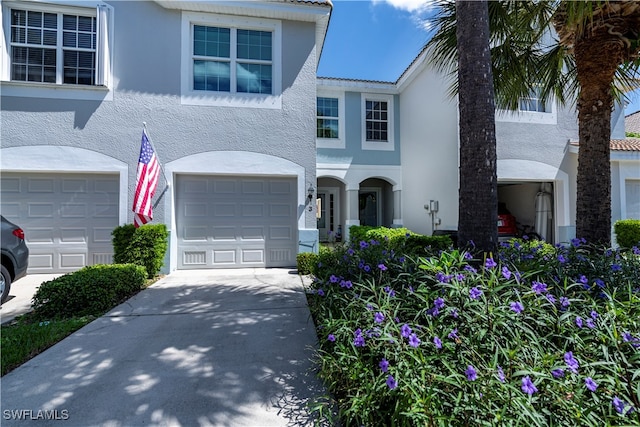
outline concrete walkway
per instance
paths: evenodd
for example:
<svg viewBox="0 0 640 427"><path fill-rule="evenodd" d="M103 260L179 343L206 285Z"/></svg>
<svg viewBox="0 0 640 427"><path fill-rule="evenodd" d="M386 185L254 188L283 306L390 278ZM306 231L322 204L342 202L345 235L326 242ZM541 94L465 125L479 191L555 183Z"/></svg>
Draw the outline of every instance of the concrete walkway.
<svg viewBox="0 0 640 427"><path fill-rule="evenodd" d="M5 376L1 380L2 426L26 426L35 425L135 427L140 426L303 426L314 424L305 406L310 399L326 393L312 371L311 359L317 339L306 302L302 280L293 269L244 269L236 270L177 271L167 276L149 288ZM56 417L59 421L44 421L38 417Z"/></svg>

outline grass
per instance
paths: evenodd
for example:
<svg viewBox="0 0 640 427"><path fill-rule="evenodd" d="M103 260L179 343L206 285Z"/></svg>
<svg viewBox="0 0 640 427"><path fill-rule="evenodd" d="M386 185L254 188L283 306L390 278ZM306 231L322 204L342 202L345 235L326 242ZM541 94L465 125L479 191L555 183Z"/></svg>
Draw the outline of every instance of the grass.
<svg viewBox="0 0 640 427"><path fill-rule="evenodd" d="M95 319L95 317L83 317L60 320L55 320L39 322L31 320L27 314L13 323L0 327L0 346L2 350L0 359L1 375L3 376L14 369L47 349Z"/></svg>

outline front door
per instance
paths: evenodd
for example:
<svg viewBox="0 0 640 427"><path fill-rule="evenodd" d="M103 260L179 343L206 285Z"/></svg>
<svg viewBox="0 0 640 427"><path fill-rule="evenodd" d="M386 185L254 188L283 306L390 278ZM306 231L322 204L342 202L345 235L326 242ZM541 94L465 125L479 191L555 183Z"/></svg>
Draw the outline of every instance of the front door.
<svg viewBox="0 0 640 427"><path fill-rule="evenodd" d="M319 188L317 195L317 226L319 233L319 239L324 242L340 240L342 231L339 220L339 201L337 188Z"/></svg>
<svg viewBox="0 0 640 427"><path fill-rule="evenodd" d="M380 226L379 220L380 216L379 211L381 205L380 202L380 191L373 189L370 190L366 189L359 192L359 215L360 225L367 226Z"/></svg>

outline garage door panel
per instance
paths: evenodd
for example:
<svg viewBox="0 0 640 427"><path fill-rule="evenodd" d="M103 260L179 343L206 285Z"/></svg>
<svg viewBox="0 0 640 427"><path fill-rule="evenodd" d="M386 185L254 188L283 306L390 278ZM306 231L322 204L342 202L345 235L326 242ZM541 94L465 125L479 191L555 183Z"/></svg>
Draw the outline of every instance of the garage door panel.
<svg viewBox="0 0 640 427"><path fill-rule="evenodd" d="M10 173L2 173L1 181L2 199L2 214L25 230L26 240L30 250L29 273L53 273L74 271L86 265L112 262L112 253L111 232L119 223L119 178L117 174L59 173Z"/></svg>
<svg viewBox="0 0 640 427"><path fill-rule="evenodd" d="M209 268L229 268L267 266L295 266L295 252L297 248L297 231L295 213L296 200L295 179L274 177L250 177L212 176L206 177L207 185L203 185L202 178L182 175L177 178L176 200L178 216L177 220L179 263L178 268L202 268L205 264ZM207 215L199 216L188 216L189 206L195 203L206 204ZM194 179L201 184L196 188L193 184ZM198 227L199 233L192 232L194 227ZM276 230L270 231L271 226L280 227ZM206 229L205 237L200 233ZM270 254L271 249L278 253Z"/></svg>

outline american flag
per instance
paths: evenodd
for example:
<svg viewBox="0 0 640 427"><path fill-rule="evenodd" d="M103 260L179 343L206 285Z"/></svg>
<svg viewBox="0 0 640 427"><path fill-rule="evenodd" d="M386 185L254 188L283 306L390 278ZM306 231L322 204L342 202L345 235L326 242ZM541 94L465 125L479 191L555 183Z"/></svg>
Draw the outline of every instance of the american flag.
<svg viewBox="0 0 640 427"><path fill-rule="evenodd" d="M152 197L154 196L158 182L160 167L157 157L149 140L145 130L143 130L140 153L137 171L136 187L133 206L134 218L134 224L136 228L147 223L152 220Z"/></svg>

